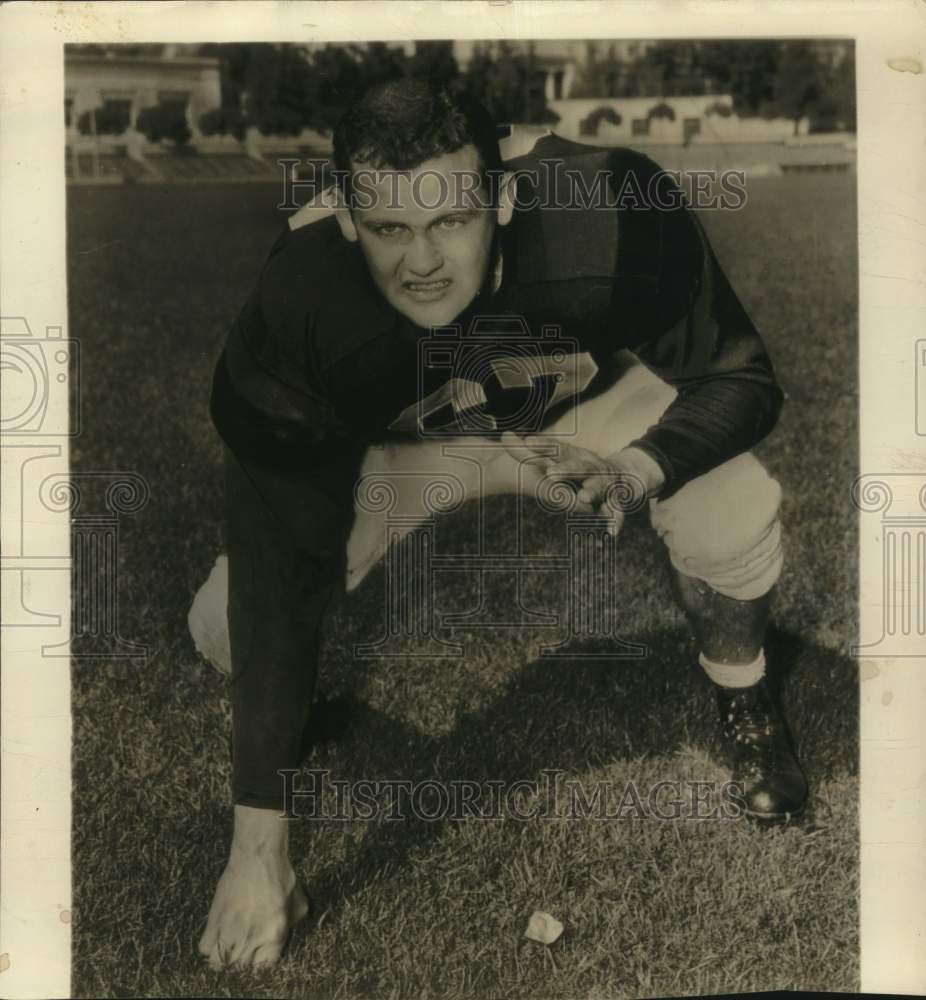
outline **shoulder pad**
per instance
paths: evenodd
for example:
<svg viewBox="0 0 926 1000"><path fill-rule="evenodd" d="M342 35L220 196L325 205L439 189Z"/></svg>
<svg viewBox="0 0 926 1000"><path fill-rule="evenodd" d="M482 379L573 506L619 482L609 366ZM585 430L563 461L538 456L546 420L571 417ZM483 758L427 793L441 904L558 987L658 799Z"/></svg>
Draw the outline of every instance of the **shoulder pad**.
<svg viewBox="0 0 926 1000"><path fill-rule="evenodd" d="M289 229L295 230L333 215L336 207L336 192L333 186L324 190L290 216L288 220Z"/></svg>

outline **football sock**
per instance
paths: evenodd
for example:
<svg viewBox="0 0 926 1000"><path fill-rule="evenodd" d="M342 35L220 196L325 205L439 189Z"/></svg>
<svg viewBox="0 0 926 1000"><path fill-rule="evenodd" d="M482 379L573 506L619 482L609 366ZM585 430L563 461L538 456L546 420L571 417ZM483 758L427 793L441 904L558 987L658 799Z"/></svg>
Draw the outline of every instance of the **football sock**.
<svg viewBox="0 0 926 1000"><path fill-rule="evenodd" d="M703 652L699 654L699 661L705 672L712 682L727 688L743 688L751 686L759 682L765 675L765 659L764 650L760 649L757 658L751 663L743 665L737 664L723 664L715 662L706 657Z"/></svg>

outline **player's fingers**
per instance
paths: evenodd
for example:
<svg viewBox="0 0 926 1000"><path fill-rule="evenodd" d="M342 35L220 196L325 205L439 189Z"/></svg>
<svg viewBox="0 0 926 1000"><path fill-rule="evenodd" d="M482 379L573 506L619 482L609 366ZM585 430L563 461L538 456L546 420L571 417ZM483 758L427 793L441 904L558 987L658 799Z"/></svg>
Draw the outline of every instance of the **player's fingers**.
<svg viewBox="0 0 926 1000"><path fill-rule="evenodd" d="M579 498L585 502L596 507L600 505L604 499L606 490L611 480L599 475L594 475L586 478L582 481L578 494Z"/></svg>
<svg viewBox="0 0 926 1000"><path fill-rule="evenodd" d="M552 462L546 468L547 477L555 481L567 481L576 479L575 474L566 467L558 463Z"/></svg>
<svg viewBox="0 0 926 1000"><path fill-rule="evenodd" d="M588 488L584 486L577 492L578 499L587 505L594 506L599 502L599 497L596 491L592 488Z"/></svg>
<svg viewBox="0 0 926 1000"><path fill-rule="evenodd" d="M512 431L505 431L502 435L503 444L507 441L512 444L548 458L552 451L556 450L557 444L553 439L540 435L532 434L519 435Z"/></svg>
<svg viewBox="0 0 926 1000"><path fill-rule="evenodd" d="M234 937L232 941L227 947L226 960L227 964L236 965L242 964L243 957L251 951L252 939L250 932L244 932Z"/></svg>
<svg viewBox="0 0 926 1000"><path fill-rule="evenodd" d="M577 494L570 509L570 513L584 513L591 514L596 512L596 508L592 505L579 499Z"/></svg>
<svg viewBox="0 0 926 1000"><path fill-rule="evenodd" d="M208 964L212 970L218 971L224 968L227 962L227 948L220 939L216 939L208 955Z"/></svg>
<svg viewBox="0 0 926 1000"><path fill-rule="evenodd" d="M213 931L212 933L208 927L201 937L198 943L198 950L201 955L208 957L211 952L215 942L215 936Z"/></svg>
<svg viewBox="0 0 926 1000"><path fill-rule="evenodd" d="M566 480L581 483L592 473L594 468L587 459L579 457L571 460L567 459L552 463L547 470L549 476L558 480Z"/></svg>
<svg viewBox="0 0 926 1000"><path fill-rule="evenodd" d="M609 482L605 487L602 502L615 510L621 511L625 514L639 511L645 504L647 497L645 484L639 478L632 474L627 474Z"/></svg>
<svg viewBox="0 0 926 1000"><path fill-rule="evenodd" d="M547 469L553 461L552 455L547 454L538 454L538 447L532 447L522 438L510 431L502 433L501 442L509 454L519 462L533 462Z"/></svg>
<svg viewBox="0 0 926 1000"><path fill-rule="evenodd" d="M250 933L244 923L236 919L233 914L223 911L218 914L215 924L215 930L208 953L208 964L214 970L221 969L238 961L247 942Z"/></svg>
<svg viewBox="0 0 926 1000"><path fill-rule="evenodd" d="M558 466L561 474L566 478L577 479L582 475L590 473L598 467L594 463L595 456L585 449L573 445L566 441L537 434L525 435L525 442L540 453L550 454L552 458L552 466Z"/></svg>
<svg viewBox="0 0 926 1000"><path fill-rule="evenodd" d="M267 943L257 948L256 948L250 956L250 965L256 969L265 969L270 967L278 961L282 953L283 945L275 943Z"/></svg>
<svg viewBox="0 0 926 1000"><path fill-rule="evenodd" d="M204 956L209 957L215 948L218 937L219 915L213 910L210 911L206 926L198 943L198 951Z"/></svg>
<svg viewBox="0 0 926 1000"><path fill-rule="evenodd" d="M523 440L526 445L535 449L540 449L547 450L568 447L565 443L546 435L533 433L524 435Z"/></svg>
<svg viewBox="0 0 926 1000"><path fill-rule="evenodd" d="M233 962L236 968L242 969L250 967L254 964L254 959L257 952L267 947L277 947L277 958L282 949L282 945L278 945L274 942L262 942L249 937L247 941L243 944Z"/></svg>
<svg viewBox="0 0 926 1000"><path fill-rule="evenodd" d="M617 537L623 525L625 514L621 509L613 507L610 503L605 503L600 506L599 511L606 519L606 529L608 534L613 538Z"/></svg>

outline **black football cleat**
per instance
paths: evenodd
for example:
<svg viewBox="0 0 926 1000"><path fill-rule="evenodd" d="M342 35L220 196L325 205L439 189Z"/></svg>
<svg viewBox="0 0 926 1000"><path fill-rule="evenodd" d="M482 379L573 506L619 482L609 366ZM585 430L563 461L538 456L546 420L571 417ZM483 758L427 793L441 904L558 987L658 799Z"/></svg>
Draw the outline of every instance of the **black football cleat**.
<svg viewBox="0 0 926 1000"><path fill-rule="evenodd" d="M732 779L742 797L740 804L749 818L773 822L786 821L801 814L806 803L808 792L807 782L793 749L786 723L763 679L747 688L732 688L716 687L723 742L733 772Z"/></svg>

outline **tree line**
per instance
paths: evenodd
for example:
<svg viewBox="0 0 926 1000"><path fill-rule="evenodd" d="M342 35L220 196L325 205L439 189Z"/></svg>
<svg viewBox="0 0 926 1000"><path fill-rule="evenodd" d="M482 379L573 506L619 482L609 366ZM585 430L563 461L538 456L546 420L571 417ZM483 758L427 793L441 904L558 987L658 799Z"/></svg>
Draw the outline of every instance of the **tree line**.
<svg viewBox="0 0 926 1000"><path fill-rule="evenodd" d="M477 45L465 69L457 65L451 41L416 42L413 53L382 43L324 46L312 51L289 44L204 44L196 54L217 58L221 83L221 105L202 114L197 123L205 135L228 134L243 140L248 128L255 127L264 135L296 135L306 128L328 133L348 105L370 85L403 77L425 77L463 87L482 100L498 121L524 124L555 123L559 118L547 103L545 92L546 71L529 42L526 47L507 42ZM745 117L787 117L796 122L809 117L811 131L855 130L855 92L854 61L852 47L813 41L659 41L632 59L621 59L614 43L590 42L568 97L598 98L722 94L731 95L733 112ZM167 139L182 146L191 137L183 105L168 101L140 111L135 127L153 141ZM95 128L100 133L123 130L126 124L120 116L98 108ZM90 131L86 113L77 124L82 132Z"/></svg>

